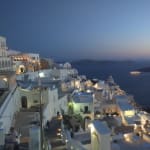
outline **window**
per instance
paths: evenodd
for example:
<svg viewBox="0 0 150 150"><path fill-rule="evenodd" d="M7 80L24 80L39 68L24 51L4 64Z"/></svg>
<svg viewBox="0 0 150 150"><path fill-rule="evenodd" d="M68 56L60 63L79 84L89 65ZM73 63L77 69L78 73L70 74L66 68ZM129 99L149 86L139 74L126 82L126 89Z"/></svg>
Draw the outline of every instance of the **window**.
<svg viewBox="0 0 150 150"><path fill-rule="evenodd" d="M38 100L35 100L32 102L37 103L38 103Z"/></svg>
<svg viewBox="0 0 150 150"><path fill-rule="evenodd" d="M88 111L88 106L85 106L84 108L84 112L87 113Z"/></svg>

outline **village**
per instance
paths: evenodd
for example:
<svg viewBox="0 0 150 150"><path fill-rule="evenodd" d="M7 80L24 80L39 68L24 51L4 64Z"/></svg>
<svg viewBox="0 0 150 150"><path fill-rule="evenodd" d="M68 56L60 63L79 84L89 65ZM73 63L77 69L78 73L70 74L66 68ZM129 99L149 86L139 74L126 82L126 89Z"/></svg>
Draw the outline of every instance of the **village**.
<svg viewBox="0 0 150 150"><path fill-rule="evenodd" d="M15 129L17 133L17 139L18 149L37 150L57 150L61 149L74 150L125 150L127 149L146 150L150 149L150 114L142 110L136 103L132 95L127 94L124 90L123 91L110 75L106 81L98 79L89 79L84 75L80 75L77 69L73 68L69 62L59 64L50 59L43 59L41 60L39 54L29 53L19 53L7 50L6 38L0 36L0 117L0 143L1 149L14 150L15 142L9 131ZM57 138L54 138L50 135L53 135ZM58 142L60 144L53 144Z"/></svg>

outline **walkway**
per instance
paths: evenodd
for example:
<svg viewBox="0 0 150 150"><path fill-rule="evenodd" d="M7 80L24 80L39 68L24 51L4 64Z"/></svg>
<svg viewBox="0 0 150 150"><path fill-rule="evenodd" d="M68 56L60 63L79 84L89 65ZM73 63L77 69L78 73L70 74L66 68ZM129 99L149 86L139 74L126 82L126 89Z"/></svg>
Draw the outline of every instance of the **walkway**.
<svg viewBox="0 0 150 150"><path fill-rule="evenodd" d="M30 149L28 148L29 138L29 128L34 124L38 124L38 121L37 121L39 117L38 115L40 114L38 112L34 112L34 111L29 110L27 111L21 111L17 113L16 117L15 124L14 126L17 131L21 136L20 137L20 150L26 150Z"/></svg>
<svg viewBox="0 0 150 150"><path fill-rule="evenodd" d="M62 143L62 139L58 136L57 135L58 129L62 128L61 127L60 120L57 120L57 118L53 118L51 122L50 123L49 130L48 128L45 132L46 137L49 139L52 146L52 150L66 150L66 148L65 144Z"/></svg>
<svg viewBox="0 0 150 150"><path fill-rule="evenodd" d="M17 131L21 134L20 141L20 150L28 150L29 136L29 128L34 124L39 124L39 122L37 121L39 117L39 113L31 110L27 110L25 111L21 111L16 115L15 126L14 126ZM48 129L45 129L45 135L47 140L50 141L50 142L52 146L52 150L66 150L66 148L65 144L62 143L62 140L60 136L58 138L57 133L59 128L60 130L61 126L60 120L56 119L58 118L53 118L52 121L51 121Z"/></svg>

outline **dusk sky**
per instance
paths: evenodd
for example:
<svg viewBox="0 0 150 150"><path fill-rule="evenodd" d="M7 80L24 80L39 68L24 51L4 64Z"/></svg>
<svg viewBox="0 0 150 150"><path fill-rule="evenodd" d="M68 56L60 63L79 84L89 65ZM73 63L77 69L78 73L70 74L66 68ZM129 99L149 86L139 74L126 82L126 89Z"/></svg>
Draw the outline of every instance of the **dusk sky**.
<svg viewBox="0 0 150 150"><path fill-rule="evenodd" d="M10 49L17 50L24 52L28 52L39 53L41 57L50 57L56 60L72 60L85 58L98 59L150 59L150 0L0 0L0 35L7 37L7 44Z"/></svg>

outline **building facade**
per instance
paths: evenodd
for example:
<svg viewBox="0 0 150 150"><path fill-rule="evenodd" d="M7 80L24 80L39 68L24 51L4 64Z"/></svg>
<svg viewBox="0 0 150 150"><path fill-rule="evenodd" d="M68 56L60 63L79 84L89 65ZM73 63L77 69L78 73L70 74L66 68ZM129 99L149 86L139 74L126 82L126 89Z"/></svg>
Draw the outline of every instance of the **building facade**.
<svg viewBox="0 0 150 150"><path fill-rule="evenodd" d="M11 59L8 55L8 50L7 52L8 47L7 49L6 38L5 37L1 37L0 35L0 71L5 71L12 70L12 63Z"/></svg>

